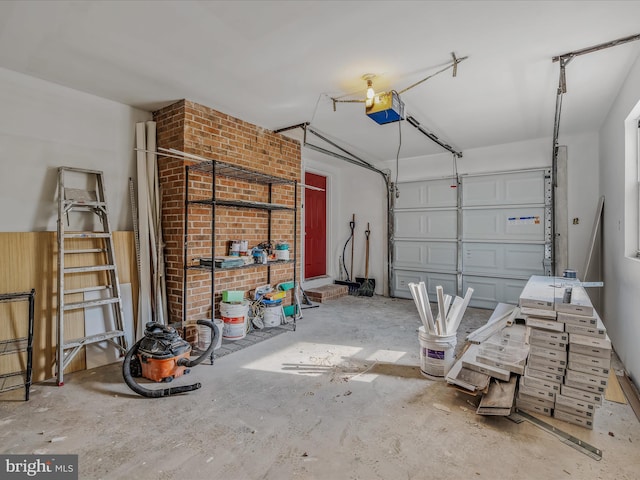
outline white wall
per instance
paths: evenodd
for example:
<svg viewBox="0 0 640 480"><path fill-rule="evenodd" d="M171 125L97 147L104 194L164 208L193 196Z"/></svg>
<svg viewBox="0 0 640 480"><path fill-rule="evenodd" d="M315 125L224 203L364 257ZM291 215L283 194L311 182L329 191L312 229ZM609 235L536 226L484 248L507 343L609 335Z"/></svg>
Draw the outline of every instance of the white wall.
<svg viewBox="0 0 640 480"><path fill-rule="evenodd" d="M8 70L0 68L0 231L10 232L47 231L56 230L57 208L57 166L72 166L104 171L108 203L113 230L132 230L132 223L129 202L128 177L136 178L134 149L135 122L152 119L150 113Z"/></svg>
<svg viewBox="0 0 640 480"><path fill-rule="evenodd" d="M604 220L604 311L603 318L614 347L630 375L638 386L640 379L640 351L638 344L640 337L640 260L627 256L635 251L637 238L637 168L635 164L635 141L625 139L625 122L640 100L640 60L637 60L631 69L600 131L600 190L605 197ZM630 128L631 135L635 135L634 128ZM639 117L640 112L632 112Z"/></svg>
<svg viewBox="0 0 640 480"><path fill-rule="evenodd" d="M327 219L328 233L327 246L328 268L327 273L330 278L319 282L306 282L304 286L311 287L330 282L339 278L338 261L343 252L343 247L350 234L349 224L353 214L357 215L354 236L354 276L365 276L365 232L368 221L370 225L370 248L369 277L376 280L376 294L386 294L387 237L386 222L386 212L387 206L385 182L378 173L356 166L344 161L303 147L302 152L304 170L327 176L328 181L327 198ZM347 268L350 268L351 244L347 248Z"/></svg>

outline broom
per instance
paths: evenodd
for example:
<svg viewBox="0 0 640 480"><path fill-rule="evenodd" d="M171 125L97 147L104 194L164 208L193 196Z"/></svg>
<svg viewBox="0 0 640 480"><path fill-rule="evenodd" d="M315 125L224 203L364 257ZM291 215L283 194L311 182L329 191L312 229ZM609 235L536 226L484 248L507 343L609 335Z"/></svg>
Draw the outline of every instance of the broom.
<svg viewBox="0 0 640 480"><path fill-rule="evenodd" d="M357 293L358 296L373 296L374 292L374 286L373 282L369 279L368 275L369 259L369 242L370 230L369 223L367 223L367 230L365 231L366 241L365 266L365 278Z"/></svg>

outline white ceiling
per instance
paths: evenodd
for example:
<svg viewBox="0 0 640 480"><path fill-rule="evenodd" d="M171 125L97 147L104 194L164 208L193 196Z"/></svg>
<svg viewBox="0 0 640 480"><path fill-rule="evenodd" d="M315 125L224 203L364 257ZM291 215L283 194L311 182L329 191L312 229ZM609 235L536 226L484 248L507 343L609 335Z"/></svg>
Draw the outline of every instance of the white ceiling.
<svg viewBox="0 0 640 480"><path fill-rule="evenodd" d="M449 70L401 95L410 114L457 150L551 136L559 66L550 60L553 56L639 33L640 1L229 1L0 1L0 66L149 111L185 98L272 130L307 121L353 152L372 162L395 158L398 147L398 123L380 126L365 116L363 103L341 103L334 112L329 97L350 94L363 99L365 87L362 74L373 73L376 90L402 89L438 70L451 60L451 52L470 57L459 65L455 79ZM568 92L564 99L561 134L597 130L628 71L640 52L640 42L634 42L575 58L567 67ZM443 150L403 122L401 158L437 153Z"/></svg>

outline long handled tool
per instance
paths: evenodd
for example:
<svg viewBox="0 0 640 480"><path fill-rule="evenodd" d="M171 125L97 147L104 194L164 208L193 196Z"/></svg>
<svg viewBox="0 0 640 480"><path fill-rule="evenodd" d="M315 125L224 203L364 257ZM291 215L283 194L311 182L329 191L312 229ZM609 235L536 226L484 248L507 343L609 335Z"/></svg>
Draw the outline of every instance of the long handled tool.
<svg viewBox="0 0 640 480"><path fill-rule="evenodd" d="M352 219L349 223L350 231L350 235L345 244L343 248L342 262L342 266L346 274L346 281L337 280L333 283L340 285L344 285L348 286L349 291L348 293L352 295L357 293L361 283L354 282L351 277L353 273L354 242L355 214L352 214ZM345 256L347 247L350 241L351 243L351 273L347 270L346 265Z"/></svg>
<svg viewBox="0 0 640 480"><path fill-rule="evenodd" d="M367 225L367 230L365 231L366 241L365 266L365 276L364 280L357 293L358 296L373 296L374 292L374 285L371 279L369 279L369 247L370 227L368 222Z"/></svg>

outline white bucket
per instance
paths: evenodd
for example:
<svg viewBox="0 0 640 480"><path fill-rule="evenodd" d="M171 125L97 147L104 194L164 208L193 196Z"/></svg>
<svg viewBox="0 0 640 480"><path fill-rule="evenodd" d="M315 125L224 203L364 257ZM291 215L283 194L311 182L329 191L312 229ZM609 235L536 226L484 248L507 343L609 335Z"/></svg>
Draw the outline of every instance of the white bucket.
<svg viewBox="0 0 640 480"><path fill-rule="evenodd" d="M280 325L282 320L282 307L279 303L278 305L269 306L265 307L263 315L263 323L264 327L275 327Z"/></svg>
<svg viewBox="0 0 640 480"><path fill-rule="evenodd" d="M289 250L275 250L276 259L279 260L288 260L290 259Z"/></svg>
<svg viewBox="0 0 640 480"><path fill-rule="evenodd" d="M211 341L211 330L208 326L202 325L197 325L198 331L198 341L197 348L202 351L206 350L208 348ZM224 326L224 322L220 319L214 319L214 323L217 328L217 333L216 343L213 350L220 348L222 341L222 335Z"/></svg>
<svg viewBox="0 0 640 480"><path fill-rule="evenodd" d="M246 335L248 311L249 309L249 303L245 301L241 303L232 303L220 302L220 313L224 324L222 337L229 340L238 340L244 338Z"/></svg>
<svg viewBox="0 0 640 480"><path fill-rule="evenodd" d="M447 374L455 362L455 349L457 342L456 334L445 336L432 335L426 332L424 326L420 326L418 335L420 346L420 357L421 371L428 376L443 377Z"/></svg>

